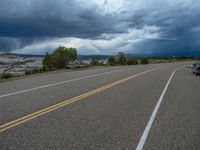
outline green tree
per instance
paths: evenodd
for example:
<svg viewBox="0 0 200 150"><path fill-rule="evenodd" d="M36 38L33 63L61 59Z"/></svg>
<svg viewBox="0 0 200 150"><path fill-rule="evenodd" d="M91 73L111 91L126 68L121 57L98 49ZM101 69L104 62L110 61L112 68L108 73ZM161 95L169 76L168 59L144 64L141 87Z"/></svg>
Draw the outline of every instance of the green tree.
<svg viewBox="0 0 200 150"><path fill-rule="evenodd" d="M68 55L67 49L64 47L58 47L52 54L52 59L53 67L58 68L56 69L61 69L67 67L68 61L69 61L68 57L67 53Z"/></svg>
<svg viewBox="0 0 200 150"><path fill-rule="evenodd" d="M51 54L47 53L46 54L43 60L43 69L49 71L47 70L51 70L55 68L55 69L59 69L66 68L70 60L71 61L75 61L77 58L77 50L74 48L59 47L55 49Z"/></svg>
<svg viewBox="0 0 200 150"><path fill-rule="evenodd" d="M118 61L120 65L126 65L126 58L124 53L123 52L119 52L118 57Z"/></svg>
<svg viewBox="0 0 200 150"><path fill-rule="evenodd" d="M110 58L109 56L108 63L110 65L115 65L116 61L114 57L112 55Z"/></svg>
<svg viewBox="0 0 200 150"><path fill-rule="evenodd" d="M52 61L52 56L47 52L42 62L43 64L43 70L48 71L46 70L51 70L53 66Z"/></svg>
<svg viewBox="0 0 200 150"><path fill-rule="evenodd" d="M68 55L68 59L71 61L75 61L77 58L77 50L74 48L66 48Z"/></svg>

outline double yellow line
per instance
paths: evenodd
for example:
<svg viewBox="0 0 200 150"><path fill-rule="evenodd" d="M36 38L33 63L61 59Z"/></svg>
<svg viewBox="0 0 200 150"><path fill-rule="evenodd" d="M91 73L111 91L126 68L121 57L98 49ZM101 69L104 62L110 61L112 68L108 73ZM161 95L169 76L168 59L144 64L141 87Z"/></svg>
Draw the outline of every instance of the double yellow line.
<svg viewBox="0 0 200 150"><path fill-rule="evenodd" d="M133 75L128 77L114 82L96 89L85 93L78 96L74 97L70 99L64 100L64 101L51 106L40 110L25 116L10 122L0 125L0 132L2 132L19 125L31 120L38 117L55 110L70 104L83 99L90 96L105 90L117 85L134 78L153 71L159 69L157 68L149 70Z"/></svg>

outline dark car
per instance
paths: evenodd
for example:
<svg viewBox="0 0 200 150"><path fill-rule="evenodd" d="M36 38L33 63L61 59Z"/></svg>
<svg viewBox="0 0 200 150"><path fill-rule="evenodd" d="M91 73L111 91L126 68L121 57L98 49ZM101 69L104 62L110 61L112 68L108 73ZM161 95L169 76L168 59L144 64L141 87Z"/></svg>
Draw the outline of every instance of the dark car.
<svg viewBox="0 0 200 150"><path fill-rule="evenodd" d="M200 74L200 62L197 62L193 64L193 73L196 75Z"/></svg>

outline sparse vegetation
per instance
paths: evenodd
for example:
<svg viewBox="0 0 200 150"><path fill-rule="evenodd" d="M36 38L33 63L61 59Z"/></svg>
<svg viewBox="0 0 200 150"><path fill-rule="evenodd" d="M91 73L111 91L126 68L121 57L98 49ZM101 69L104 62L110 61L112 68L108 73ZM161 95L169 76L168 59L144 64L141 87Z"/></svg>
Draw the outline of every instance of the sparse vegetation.
<svg viewBox="0 0 200 150"><path fill-rule="evenodd" d="M11 73L5 73L7 72L3 73L0 75L1 80L2 79L8 79L13 77L15 76Z"/></svg>
<svg viewBox="0 0 200 150"><path fill-rule="evenodd" d="M128 58L127 61L127 65L137 65L139 63L138 60L139 59L133 58Z"/></svg>
<svg viewBox="0 0 200 150"><path fill-rule="evenodd" d="M91 63L90 61L91 66L95 66L100 65L99 59L100 60L99 56L95 56L97 57L92 58Z"/></svg>
<svg viewBox="0 0 200 150"><path fill-rule="evenodd" d="M46 54L43 59L42 64L43 64L42 68L29 69L25 70L24 74L26 75L30 75L38 73L40 73L48 71L52 71L58 69L63 69L67 68L69 63L75 61L77 58L77 52L75 48L58 47L51 53L46 53ZM14 77L15 77L15 75L11 73L4 73L0 74L0 79L8 79Z"/></svg>
<svg viewBox="0 0 200 150"><path fill-rule="evenodd" d="M127 57L124 55L125 54L120 52L118 55L109 57L108 60L108 65L112 66L115 65L129 65L146 64L150 64L161 63L178 62L191 60L189 61L195 61L199 60L199 58L187 57Z"/></svg>
<svg viewBox="0 0 200 150"><path fill-rule="evenodd" d="M25 75L30 75L38 73L41 73L45 71L41 68L34 68L36 69L29 70L25 70Z"/></svg>
<svg viewBox="0 0 200 150"><path fill-rule="evenodd" d="M141 58L140 60L140 64L149 64L149 59L147 58Z"/></svg>
<svg viewBox="0 0 200 150"><path fill-rule="evenodd" d="M191 57L192 58L184 57L127 57L123 52L119 52L118 55L114 56L110 56L107 60L108 61L102 60L101 60L100 56L96 56L92 58L90 64L86 64L81 66L77 60L77 50L74 48L58 47L51 53L46 53L46 54L43 59L42 64L43 65L41 68L29 69L25 70L25 75L30 75L38 73L42 73L47 71L51 71L59 69L76 68L80 68L94 66L104 66L125 65L130 65L147 64L162 63L175 62L182 61L186 61L190 60L191 61L195 61L199 60L199 58L195 58ZM17 75L7 72L3 72L5 73L0 74L0 80L4 80L9 79L13 77L16 77Z"/></svg>

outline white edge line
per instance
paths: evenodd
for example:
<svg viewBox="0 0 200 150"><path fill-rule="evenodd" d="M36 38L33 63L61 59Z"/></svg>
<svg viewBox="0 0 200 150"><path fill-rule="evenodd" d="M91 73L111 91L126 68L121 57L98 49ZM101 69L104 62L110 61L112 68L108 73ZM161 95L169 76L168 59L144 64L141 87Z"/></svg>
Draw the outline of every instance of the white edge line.
<svg viewBox="0 0 200 150"><path fill-rule="evenodd" d="M60 82L49 84L45 84L47 85L40 86L33 88L28 89L19 91L6 94L2 95L0 95L0 98L2 98L15 95L18 94L24 93L40 89L48 87L62 84L71 82L80 80L94 77L105 75L118 72L126 70L132 70L133 68L131 68L129 69L123 69L111 71L97 74L88 76L85 76L73 79L67 80ZM138 68L134 68L135 70L136 69Z"/></svg>
<svg viewBox="0 0 200 150"><path fill-rule="evenodd" d="M150 130L154 121L159 108L163 100L165 94L172 79L174 75L178 69L183 68L181 67L177 68L176 68L171 75L161 95L156 105L150 118L145 129L139 142L136 148L136 150L142 150L148 136Z"/></svg>

